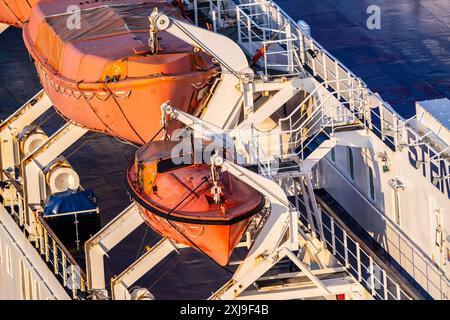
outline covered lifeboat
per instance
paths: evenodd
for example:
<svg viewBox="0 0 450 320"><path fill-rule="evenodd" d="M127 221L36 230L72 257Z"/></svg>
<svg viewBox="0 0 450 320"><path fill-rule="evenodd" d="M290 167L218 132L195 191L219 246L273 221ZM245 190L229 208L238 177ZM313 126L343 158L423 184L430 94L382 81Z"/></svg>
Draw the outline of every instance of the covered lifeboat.
<svg viewBox="0 0 450 320"><path fill-rule="evenodd" d="M224 266L228 264L232 252L241 239L253 217L262 210L265 204L265 200L262 194L230 174L213 168L208 164L193 164L192 160L187 160L187 164L180 163L181 158L186 159L186 155L172 158L171 153L177 142L169 141L155 141L137 151L134 164L130 166L127 175L127 183L130 194L136 203L142 216L150 227L164 237L196 249L207 255L220 265Z"/></svg>
<svg viewBox="0 0 450 320"><path fill-rule="evenodd" d="M22 27L23 24L29 19L31 12L32 6L39 0L0 0L0 23L2 23L18 27Z"/></svg>
<svg viewBox="0 0 450 320"><path fill-rule="evenodd" d="M66 13L67 8L73 1L42 1L34 6L29 23L24 25L23 32L24 41L35 63L41 83L57 110L64 118L88 129L107 133L137 144L145 144L156 137L161 130L160 107L163 102L169 100L186 112L197 115L201 112L203 103L219 69L212 58L183 41L165 32L157 32L157 44L153 41L152 50L149 44L149 16L155 8L176 19L187 21L180 8L165 0L118 0L79 2L80 11L73 13ZM175 128L169 126L168 133Z"/></svg>

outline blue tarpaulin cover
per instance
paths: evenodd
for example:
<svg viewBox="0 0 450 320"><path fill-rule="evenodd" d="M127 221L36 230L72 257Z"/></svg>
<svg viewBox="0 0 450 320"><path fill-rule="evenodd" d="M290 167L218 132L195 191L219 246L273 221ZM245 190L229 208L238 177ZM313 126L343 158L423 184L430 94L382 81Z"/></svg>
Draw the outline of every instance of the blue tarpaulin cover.
<svg viewBox="0 0 450 320"><path fill-rule="evenodd" d="M64 213L68 213L80 211L85 211L90 210L95 211L97 208L97 201L93 191L88 189L84 191L70 190L53 194L50 196L44 208L44 217L52 216Z"/></svg>

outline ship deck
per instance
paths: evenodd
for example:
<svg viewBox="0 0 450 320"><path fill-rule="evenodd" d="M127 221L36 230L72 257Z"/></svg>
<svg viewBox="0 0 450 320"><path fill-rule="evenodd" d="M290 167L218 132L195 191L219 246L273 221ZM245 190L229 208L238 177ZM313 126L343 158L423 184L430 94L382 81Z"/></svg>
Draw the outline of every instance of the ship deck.
<svg viewBox="0 0 450 320"><path fill-rule="evenodd" d="M383 0L378 2L382 10L382 30L369 30L365 27L366 9L372 2L367 0L359 1L347 0L299 1L277 0L279 4L295 19L302 19L311 25L313 37L358 75L405 117L414 115L414 101L450 96L450 49L449 45L450 31L450 12L445 0L412 1L408 0L391 1ZM133 157L134 147L120 142L113 138L90 132L65 153L80 176L83 186L94 190L100 202L102 225L106 224L131 202L124 187L125 169ZM206 298L230 277L229 273L215 265L207 258L191 249L180 255L173 254L158 268L140 280L137 284L150 289L157 299L177 299L184 298L197 299ZM33 66L22 42L20 30L10 28L0 35L0 93L1 99L0 118L4 119L41 89ZM143 225L111 251L105 265L108 277L117 275L142 253L146 245L152 245L158 241L158 236ZM52 116L44 125L44 129L50 134L62 123L58 116Z"/></svg>

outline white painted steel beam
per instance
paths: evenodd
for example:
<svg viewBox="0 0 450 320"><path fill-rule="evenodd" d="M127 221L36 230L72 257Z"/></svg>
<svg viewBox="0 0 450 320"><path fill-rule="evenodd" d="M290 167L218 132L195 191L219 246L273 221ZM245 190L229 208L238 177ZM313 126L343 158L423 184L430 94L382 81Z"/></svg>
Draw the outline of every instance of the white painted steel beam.
<svg viewBox="0 0 450 320"><path fill-rule="evenodd" d="M0 34L4 32L9 26L10 25L5 24L1 24L0 22Z"/></svg>
<svg viewBox="0 0 450 320"><path fill-rule="evenodd" d="M322 159L326 156L331 149L335 147L337 142L335 138L331 138L333 139L326 140L309 155L302 163L302 171L306 173L310 173L314 166Z"/></svg>
<svg viewBox="0 0 450 320"><path fill-rule="evenodd" d="M135 282L143 276L177 248L173 243L166 239L163 239L149 250L125 270L118 276L111 280L111 284L112 300L131 300L131 294L129 290Z"/></svg>
<svg viewBox="0 0 450 320"><path fill-rule="evenodd" d="M301 90L304 88L304 82L309 82L308 79L293 78L295 79L289 81L285 83L283 88L276 93L266 102L261 106L252 114L249 115L247 119L242 122L238 127L239 128L247 126L250 124L256 126L265 120L278 110Z"/></svg>
<svg viewBox="0 0 450 320"><path fill-rule="evenodd" d="M153 13L150 18L159 31L165 31L186 42L202 50L212 56L221 65L222 71L221 77L219 82L205 112L202 116L202 118L222 128L231 128L237 123L245 91L251 89L244 84L253 78L253 71L249 66L248 61L246 56L239 46L232 40L225 36L191 24L168 17L162 13ZM253 104L253 99L245 103Z"/></svg>
<svg viewBox="0 0 450 320"><path fill-rule="evenodd" d="M279 288L275 287L271 288L266 288L263 290L252 290L243 292L241 295L237 297L237 300L284 300L303 299L324 297L323 291L312 283L309 282L302 285ZM326 279L322 280L323 285L328 289L329 293L328 295L332 295L352 293L360 293L361 291L359 285L354 283L353 279L349 276L340 278Z"/></svg>

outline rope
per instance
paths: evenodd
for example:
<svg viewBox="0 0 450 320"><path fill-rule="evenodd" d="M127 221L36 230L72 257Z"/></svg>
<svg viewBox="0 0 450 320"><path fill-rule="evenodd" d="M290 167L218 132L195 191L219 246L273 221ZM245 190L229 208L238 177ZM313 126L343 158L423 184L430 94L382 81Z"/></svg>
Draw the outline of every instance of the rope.
<svg viewBox="0 0 450 320"><path fill-rule="evenodd" d="M154 273L156 276L161 270L165 270L164 271L160 276L155 279L152 278L148 281L146 286L148 290L150 290L165 276L178 264L179 260L180 259L178 259L173 262L171 261L178 255L172 255L164 262L158 267ZM165 266L169 265L168 267Z"/></svg>
<svg viewBox="0 0 450 320"><path fill-rule="evenodd" d="M112 128L108 126L98 114L93 107L89 101L89 100L85 95L81 88L80 89L80 84L84 81L82 80L76 84L79 91L90 108L91 110L96 116L103 125L112 133L117 136L120 136Z"/></svg>
<svg viewBox="0 0 450 320"><path fill-rule="evenodd" d="M19 18L11 8L8 3L7 1L2 2L4 3L10 12L19 22L23 24L24 22L25 24L25 21L21 21L23 20ZM31 6L30 7L31 9Z"/></svg>
<svg viewBox="0 0 450 320"><path fill-rule="evenodd" d="M154 135L150 141L150 142L154 142L153 141L162 131L166 129L165 126L162 126L158 132Z"/></svg>
<svg viewBox="0 0 450 320"><path fill-rule="evenodd" d="M56 110L55 112L54 112L49 116L37 124L37 127L41 127L57 114Z"/></svg>
<svg viewBox="0 0 450 320"><path fill-rule="evenodd" d="M131 142L125 140L119 137L113 136L114 139L120 143L132 146L137 149L138 148L140 147Z"/></svg>
<svg viewBox="0 0 450 320"><path fill-rule="evenodd" d="M208 182L208 177L206 176L202 179L203 181L194 189L186 196L173 208L168 212L168 215L171 215L173 212L175 210L185 201L201 187L204 183Z"/></svg>
<svg viewBox="0 0 450 320"><path fill-rule="evenodd" d="M143 246L144 242L144 241L146 238L149 228L144 228L146 229L140 245L136 255L135 260L137 260L139 256Z"/></svg>
<svg viewBox="0 0 450 320"><path fill-rule="evenodd" d="M95 138L96 136L97 138L98 133L94 133L92 136L85 141L79 146L70 153L69 155L65 156L66 161L68 159L74 154L78 151L89 142Z"/></svg>
<svg viewBox="0 0 450 320"><path fill-rule="evenodd" d="M36 127L31 130L28 134L30 135L36 132L37 130L42 128L42 124L43 125L47 122L52 118L53 118L55 114L57 114L56 110L55 112L54 112L49 116L37 124L36 123Z"/></svg>

